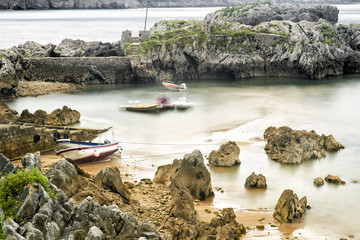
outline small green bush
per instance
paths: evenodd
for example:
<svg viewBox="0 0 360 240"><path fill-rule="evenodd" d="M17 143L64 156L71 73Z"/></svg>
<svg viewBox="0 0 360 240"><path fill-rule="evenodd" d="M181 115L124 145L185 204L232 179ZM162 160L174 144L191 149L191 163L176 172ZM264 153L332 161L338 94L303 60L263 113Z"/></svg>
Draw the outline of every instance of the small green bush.
<svg viewBox="0 0 360 240"><path fill-rule="evenodd" d="M22 202L18 202L17 199L23 190L25 186L29 184L33 186L36 182L42 185L51 198L56 199L56 193L51 188L48 179L36 168L32 168L34 169L28 170L29 169L20 170L16 173L11 173L2 177L0 181L0 204L4 212L6 218L11 217L16 213Z"/></svg>

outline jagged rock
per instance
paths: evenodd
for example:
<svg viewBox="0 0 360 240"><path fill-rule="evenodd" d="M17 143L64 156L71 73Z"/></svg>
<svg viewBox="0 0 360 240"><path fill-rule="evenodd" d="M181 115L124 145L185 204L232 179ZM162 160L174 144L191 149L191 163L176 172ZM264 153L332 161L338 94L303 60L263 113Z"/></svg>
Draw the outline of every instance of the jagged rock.
<svg viewBox="0 0 360 240"><path fill-rule="evenodd" d="M198 219L198 214L194 207L194 205L192 197L188 190L189 189L174 189L172 193L173 198L170 204L169 216L171 217L184 219L187 222L191 224L195 224L195 223Z"/></svg>
<svg viewBox="0 0 360 240"><path fill-rule="evenodd" d="M267 139L267 143L264 149L271 159L285 164L298 164L306 160L313 159L317 159L326 156L325 150L327 149L327 145L333 151L335 150L334 143L335 141L338 150L339 149L344 147L340 144L338 144L334 139L332 142L333 137L331 135L327 137L323 134L320 136L313 130L309 132L304 130L300 131L296 130L292 130L291 128L285 126L280 128L273 127L269 127L265 130L264 134L264 138ZM328 145L324 143L329 142Z"/></svg>
<svg viewBox="0 0 360 240"><path fill-rule="evenodd" d="M12 96L15 92L15 87L17 83L16 78L16 73L14 64L9 60L11 59L1 58L0 56L0 96L4 98L8 98Z"/></svg>
<svg viewBox="0 0 360 240"><path fill-rule="evenodd" d="M222 11L218 11L207 15L205 21L213 22L217 20L217 18L222 17L226 20L230 22L237 22L243 24L255 26L263 22L269 22L273 20L288 20L294 22L299 22L304 20L317 23L321 19L325 19L329 22L334 24L337 23L339 10L335 6L323 5L300 5L291 3L285 4L275 4L268 2L261 4L250 4L239 7L238 11L235 7L233 12L230 12L224 15Z"/></svg>
<svg viewBox="0 0 360 240"><path fill-rule="evenodd" d="M33 169L31 168L37 167L41 172L41 165L40 152L36 152L35 154L31 153L27 153L26 155L21 158L21 162L23 166L23 167Z"/></svg>
<svg viewBox="0 0 360 240"><path fill-rule="evenodd" d="M130 200L129 196L123 183L121 178L119 169L117 168L113 168L105 167L103 170L98 173L95 177L95 184L106 189L110 189L110 190L119 194L123 197L126 202L129 202Z"/></svg>
<svg viewBox="0 0 360 240"><path fill-rule="evenodd" d="M281 223L287 222L291 222L296 218L301 218L305 211L306 211L307 203L307 199L308 198L304 197L299 201L299 200L296 194L294 194L292 190L288 189L286 189L282 194L279 199L275 207L275 209L273 215L274 218Z"/></svg>
<svg viewBox="0 0 360 240"><path fill-rule="evenodd" d="M56 162L48 169L46 175L51 183L53 184L58 188L65 192L66 196L69 197L73 196L74 194L78 192L79 188L81 188L81 184L85 181L81 176L79 176L73 164L72 164L65 160L61 160Z"/></svg>
<svg viewBox="0 0 360 240"><path fill-rule="evenodd" d="M67 107L68 106L63 106L62 110L61 108L55 110L49 114L47 114L47 112L43 110L38 110L33 114L30 113L27 109L23 110L20 116L19 121L28 123L32 123L44 125L63 126L73 124L79 121L80 117L80 113L77 111Z"/></svg>
<svg viewBox="0 0 360 240"><path fill-rule="evenodd" d="M165 182L165 184L171 182L169 186L181 189L182 188L188 188L191 194L198 199L203 200L214 195L211 184L211 176L209 172L204 163L203 157L202 153L198 150L194 150L191 154L185 154L184 158L180 160L175 159L171 166L159 167L155 175L154 182Z"/></svg>
<svg viewBox="0 0 360 240"><path fill-rule="evenodd" d="M241 13L244 8L233 8L220 10L215 13L208 14L202 23L191 21L177 25L167 21L161 21L150 31L165 39L157 45L147 50L143 49L144 55L141 60L143 67L135 70L138 76L159 81L165 76L169 80L175 81L181 79L208 79L221 80L226 78L239 79L251 77L278 76L283 76L317 79L349 73L360 73L360 54L352 40L360 34L360 27L355 25L343 26L338 26L330 22L335 22L337 18L337 10L334 6L323 5L315 18L309 17L311 12L317 12L317 6L306 7L306 12L301 13L302 6L293 5L293 9L299 9L299 14L289 16L293 21L287 20L274 14L275 20L268 21L262 18L252 18L266 21L254 26L244 24L237 21L241 16L245 18L249 15L262 14L261 6L269 12L283 7L278 4L259 3L260 7L254 7L250 4L251 14ZM166 31L179 31L183 32L182 37L185 41L169 37ZM317 17L322 17L319 21Z"/></svg>
<svg viewBox="0 0 360 240"><path fill-rule="evenodd" d="M316 186L320 186L324 185L324 179L320 177L318 177L314 179L314 185Z"/></svg>
<svg viewBox="0 0 360 240"><path fill-rule="evenodd" d="M209 155L208 159L209 161L209 165L212 166L230 167L235 165L239 165L241 163L239 159L240 149L235 142L231 141L230 141L225 144L221 145L219 150L217 151L213 150Z"/></svg>
<svg viewBox="0 0 360 240"><path fill-rule="evenodd" d="M29 185L25 187L23 191L18 198L17 201L22 203L17 211L14 216L20 224L21 223L26 222L30 219L34 217L34 216L38 210L39 206L39 196L36 191L36 190L33 186Z"/></svg>
<svg viewBox="0 0 360 240"><path fill-rule="evenodd" d="M264 177L262 174L256 175L255 172L251 172L253 173L248 177L247 178L244 185L247 188L258 188L265 189L267 187L265 175Z"/></svg>
<svg viewBox="0 0 360 240"><path fill-rule="evenodd" d="M330 135L326 137L324 146L327 151L332 152L338 151L339 149L344 148L344 146L336 141L332 135Z"/></svg>
<svg viewBox="0 0 360 240"><path fill-rule="evenodd" d="M341 177L335 176L329 174L325 177L325 181L329 182L328 183L340 184L344 184L347 183L339 178Z"/></svg>
<svg viewBox="0 0 360 240"><path fill-rule="evenodd" d="M90 228L88 233L86 239L91 240L99 240L103 239L103 233L98 227L94 226Z"/></svg>
<svg viewBox="0 0 360 240"><path fill-rule="evenodd" d="M103 43L99 41L86 42L82 40L63 39L61 43L55 47L54 52L57 56L62 57L95 57L118 56L125 56L124 51L119 42L111 44L112 43Z"/></svg>
<svg viewBox="0 0 360 240"><path fill-rule="evenodd" d="M54 55L54 53L53 52L56 46L54 44L50 44L42 45L38 43L32 41L28 41L23 44L18 45L17 48L18 53L27 58L40 57L53 57Z"/></svg>
<svg viewBox="0 0 360 240"><path fill-rule="evenodd" d="M9 173L13 172L15 169L15 167L11 161L1 153L0 154L0 177Z"/></svg>
<svg viewBox="0 0 360 240"><path fill-rule="evenodd" d="M210 223L210 226L215 229L216 229L216 239L240 239L241 235L246 233L246 229L243 224L239 224L236 220L236 216L232 208L224 208L222 211L222 215L212 219Z"/></svg>

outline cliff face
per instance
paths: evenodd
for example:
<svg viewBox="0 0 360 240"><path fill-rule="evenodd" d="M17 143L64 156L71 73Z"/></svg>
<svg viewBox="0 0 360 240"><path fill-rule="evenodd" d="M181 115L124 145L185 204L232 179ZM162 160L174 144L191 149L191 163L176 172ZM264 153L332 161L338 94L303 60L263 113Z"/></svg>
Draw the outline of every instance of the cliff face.
<svg viewBox="0 0 360 240"><path fill-rule="evenodd" d="M311 6L267 4L254 4L236 8L227 8L207 15L203 22L159 22L152 31L152 40L142 43L140 47L144 56L142 60L145 70L158 80L193 79L220 79L229 78L238 79L247 77L276 76L298 77L316 79L348 73L360 73L360 25L345 26L336 24L338 11L334 6ZM139 69L139 75L145 75L143 71Z"/></svg>
<svg viewBox="0 0 360 240"><path fill-rule="evenodd" d="M237 0L210 0L206 1L196 0L179 0L175 1L161 0L152 0L148 2L148 0L25 0L1 0L0 5L0 9L12 9L16 10L37 9L103 9L114 9L131 8L146 7L148 3L150 7L156 8L161 7L215 7L238 6L248 3L255 3L259 1L255 0L247 0L243 1ZM336 4L360 2L356 0L294 0L291 2L302 4ZM285 3L289 0L273 0L274 3Z"/></svg>

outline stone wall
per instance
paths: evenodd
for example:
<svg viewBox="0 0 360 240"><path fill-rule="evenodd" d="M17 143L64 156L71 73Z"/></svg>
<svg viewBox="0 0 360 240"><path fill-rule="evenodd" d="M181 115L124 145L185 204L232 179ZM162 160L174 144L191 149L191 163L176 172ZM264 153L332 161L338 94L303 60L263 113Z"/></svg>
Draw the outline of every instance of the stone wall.
<svg viewBox="0 0 360 240"><path fill-rule="evenodd" d="M25 59L28 69L24 71L24 79L33 80L57 82L63 82L81 84L107 84L130 83L132 78L132 72L130 59L126 57L44 57L40 58L33 58Z"/></svg>
<svg viewBox="0 0 360 240"><path fill-rule="evenodd" d="M66 137L66 133L73 141L81 141L90 140L94 139L97 135L106 130L86 129L77 129L73 128L67 129L61 128L39 127L23 125L7 124L0 124L0 153L2 153L7 157L11 159L22 156L29 152L33 153L37 151L50 150L54 148L56 144L54 136L57 131L60 135L59 138L63 138Z"/></svg>

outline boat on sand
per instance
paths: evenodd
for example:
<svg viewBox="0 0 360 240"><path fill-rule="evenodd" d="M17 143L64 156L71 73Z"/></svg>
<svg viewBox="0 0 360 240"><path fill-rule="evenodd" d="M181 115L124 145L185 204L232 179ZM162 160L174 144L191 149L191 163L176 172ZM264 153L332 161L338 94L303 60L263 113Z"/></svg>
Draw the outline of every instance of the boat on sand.
<svg viewBox="0 0 360 240"><path fill-rule="evenodd" d="M122 148L118 142L111 142L106 140L102 143L83 142L73 141L69 139L58 139L56 143L58 144L55 148L56 155L60 155L67 159L75 161L77 164L81 164L93 162L103 161L109 159L111 155L117 151L121 153Z"/></svg>

